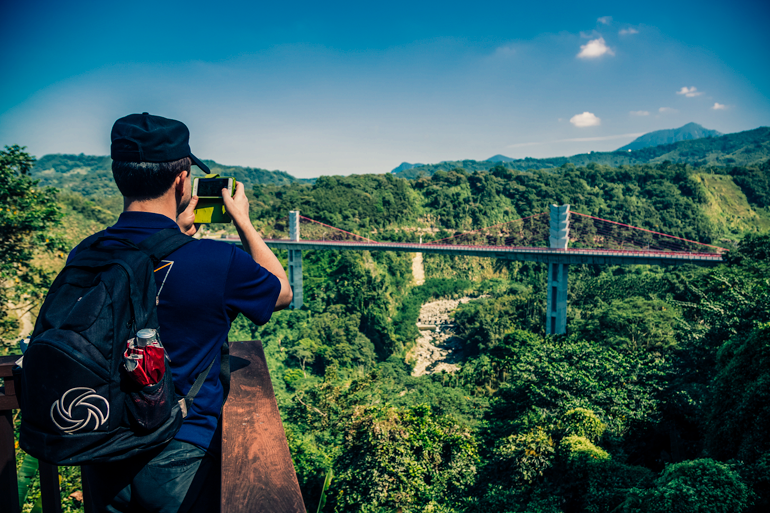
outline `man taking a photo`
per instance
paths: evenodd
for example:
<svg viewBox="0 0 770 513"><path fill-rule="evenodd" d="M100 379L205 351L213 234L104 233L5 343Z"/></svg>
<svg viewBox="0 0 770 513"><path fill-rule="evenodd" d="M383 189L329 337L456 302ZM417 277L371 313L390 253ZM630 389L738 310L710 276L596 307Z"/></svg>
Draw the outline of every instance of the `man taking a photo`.
<svg viewBox="0 0 770 513"><path fill-rule="evenodd" d="M154 512L219 511L219 437L217 433L224 395L223 387L219 380L220 350L226 340L231 323L240 312L257 325L266 324L273 312L288 307L293 297L284 269L252 225L249 216L249 204L242 183L237 182L233 196L223 190L224 205L239 234L243 250L225 242L210 240L194 240L170 254L154 269L158 295L156 300L161 339L169 358L174 384L178 394L186 395L199 375L215 361L176 437L162 447L120 462L83 465L87 504L96 512L150 511ZM208 168L190 152L188 128L182 122L144 113L130 115L115 121L111 136L112 174L124 199L124 210L116 224L106 230L105 235L129 240L138 244L160 230L173 227L189 235L195 235L194 210L199 198L192 196L191 165L196 165L208 174Z"/></svg>

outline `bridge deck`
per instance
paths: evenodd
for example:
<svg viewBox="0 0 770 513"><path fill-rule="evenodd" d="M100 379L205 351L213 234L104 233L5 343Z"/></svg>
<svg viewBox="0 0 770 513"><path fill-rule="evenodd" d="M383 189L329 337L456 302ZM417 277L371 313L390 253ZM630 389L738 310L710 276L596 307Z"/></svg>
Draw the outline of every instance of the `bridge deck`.
<svg viewBox="0 0 770 513"><path fill-rule="evenodd" d="M638 251L583 249L569 249L565 250L546 248L527 247L471 246L407 243L379 243L340 241L324 241L302 240L298 241L266 239L266 243L269 247L277 249L308 250L346 250L369 251L392 251L454 255L462 255L525 261L566 264L641 265L679 265L689 263L704 266L711 266L721 264L723 260L721 254L709 253L694 253L651 251ZM220 240L233 243L240 243L235 237Z"/></svg>

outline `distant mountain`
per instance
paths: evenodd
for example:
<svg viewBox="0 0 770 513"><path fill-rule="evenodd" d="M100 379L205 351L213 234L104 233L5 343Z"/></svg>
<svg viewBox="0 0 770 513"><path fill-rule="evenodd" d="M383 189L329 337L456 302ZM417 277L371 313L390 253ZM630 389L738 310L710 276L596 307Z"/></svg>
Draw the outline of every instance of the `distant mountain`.
<svg viewBox="0 0 770 513"><path fill-rule="evenodd" d="M397 167L392 170L391 173L397 173L416 167L422 166L425 164L417 163L413 164L405 162L403 162Z"/></svg>
<svg viewBox="0 0 770 513"><path fill-rule="evenodd" d="M208 165L212 173L217 173L223 176L233 176L237 180L242 182L248 187L259 184L264 185L284 185L296 182L308 182L308 180L298 179L286 172L276 170L272 171L259 168L255 168L239 166L229 166L221 164L211 160L204 160L203 162ZM194 177L196 172L193 172Z"/></svg>
<svg viewBox="0 0 770 513"><path fill-rule="evenodd" d="M595 152L580 154L569 157L511 159L506 161L496 159L497 156L485 161L468 160L458 161L450 161L416 167L397 173L401 178L413 179L423 176L431 176L438 170L448 171L460 167L469 172L488 170L497 165L501 165L510 169L522 171L534 169L553 169L568 164L583 166L593 163L614 167L624 165L651 164L669 161L676 163L687 163L698 166L707 165L732 166L752 166L770 159L770 127L761 127L756 129L717 137L708 137L643 148L635 151Z"/></svg>
<svg viewBox="0 0 770 513"><path fill-rule="evenodd" d="M711 137L717 137L724 134L715 130L709 130L696 123L691 122L677 129L667 129L650 132L641 136L630 143L615 151L623 151L634 150L683 141Z"/></svg>
<svg viewBox="0 0 770 513"><path fill-rule="evenodd" d="M512 158L499 154L487 159L487 161L492 162L512 162L516 160Z"/></svg>
<svg viewBox="0 0 770 513"><path fill-rule="evenodd" d="M40 180L41 185L73 190L87 197L117 195L118 191L113 179L111 169L111 160L109 156L49 154L37 160L31 174L34 179ZM312 182L313 180L298 179L283 171L271 171L259 168L223 165L211 160L203 160L213 173L218 173L224 176L232 176L246 185L248 189L257 184L270 185L283 185L295 182ZM193 167L193 176L203 176L197 167Z"/></svg>

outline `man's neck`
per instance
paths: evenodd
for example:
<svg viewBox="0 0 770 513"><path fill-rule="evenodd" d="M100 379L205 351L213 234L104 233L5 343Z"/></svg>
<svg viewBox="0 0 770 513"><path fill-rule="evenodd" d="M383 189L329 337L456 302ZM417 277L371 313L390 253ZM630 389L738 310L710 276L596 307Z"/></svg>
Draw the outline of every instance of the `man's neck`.
<svg viewBox="0 0 770 513"><path fill-rule="evenodd" d="M149 200L136 200L129 198L124 198L124 212L146 212L160 214L165 216L175 221L177 216L177 207L173 193L169 194L168 193L160 197Z"/></svg>

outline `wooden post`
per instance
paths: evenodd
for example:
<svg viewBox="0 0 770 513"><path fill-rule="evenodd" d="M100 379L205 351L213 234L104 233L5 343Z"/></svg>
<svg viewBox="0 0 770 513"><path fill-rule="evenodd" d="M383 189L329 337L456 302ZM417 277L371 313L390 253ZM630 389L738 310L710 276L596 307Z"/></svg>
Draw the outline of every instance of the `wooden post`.
<svg viewBox="0 0 770 513"><path fill-rule="evenodd" d="M19 513L18 490L18 485L15 463L15 451L13 433L13 416L10 410L0 411L0 513Z"/></svg>
<svg viewBox="0 0 770 513"><path fill-rule="evenodd" d="M244 342L231 342L230 349L231 382L230 393L223 412L222 447L222 472L221 513L248 513L256 511L270 513L306 513L278 409L261 341Z"/></svg>
<svg viewBox="0 0 770 513"><path fill-rule="evenodd" d="M16 469L13 417L12 410L18 408L18 404L14 389L11 368L20 355L0 356L0 377L4 382L4 387L0 388L0 513L18 513L20 509L18 498L18 485Z"/></svg>
<svg viewBox="0 0 770 513"><path fill-rule="evenodd" d="M62 513L59 481L58 466L41 461L39 461L39 474L41 490L42 507L44 513Z"/></svg>

